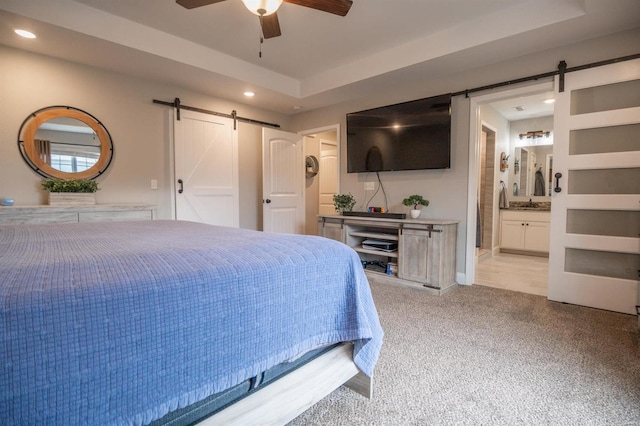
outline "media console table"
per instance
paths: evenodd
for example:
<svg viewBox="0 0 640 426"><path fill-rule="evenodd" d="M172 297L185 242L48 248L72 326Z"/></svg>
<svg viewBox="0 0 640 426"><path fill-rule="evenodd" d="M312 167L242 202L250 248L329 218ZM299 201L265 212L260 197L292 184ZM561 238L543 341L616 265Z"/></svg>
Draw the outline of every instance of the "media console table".
<svg viewBox="0 0 640 426"><path fill-rule="evenodd" d="M396 284L420 288L437 295L442 295L456 286L456 241L458 220L417 219L395 219L334 215L318 217L318 235L336 240L349 245L359 254L369 278ZM384 243L392 248L371 249L371 241ZM397 268L385 268L388 263L397 265Z"/></svg>

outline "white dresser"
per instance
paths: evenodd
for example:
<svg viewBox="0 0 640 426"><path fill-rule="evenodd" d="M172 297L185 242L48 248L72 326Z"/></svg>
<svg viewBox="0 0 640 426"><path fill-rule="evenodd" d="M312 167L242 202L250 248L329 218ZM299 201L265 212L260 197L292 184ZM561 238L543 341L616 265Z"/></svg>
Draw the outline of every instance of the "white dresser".
<svg viewBox="0 0 640 426"><path fill-rule="evenodd" d="M156 206L140 204L98 204L96 205L70 206L51 206L47 205L25 206L0 206L0 225L25 224L68 223L79 222L97 222L139 220L156 220Z"/></svg>

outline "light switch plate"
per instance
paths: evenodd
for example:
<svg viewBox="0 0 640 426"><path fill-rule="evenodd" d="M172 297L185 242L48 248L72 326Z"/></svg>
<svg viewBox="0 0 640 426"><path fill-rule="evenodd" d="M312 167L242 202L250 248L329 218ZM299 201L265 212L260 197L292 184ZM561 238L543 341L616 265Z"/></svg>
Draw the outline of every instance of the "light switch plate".
<svg viewBox="0 0 640 426"><path fill-rule="evenodd" d="M364 189L365 191L374 190L375 188L375 182L365 182L364 185Z"/></svg>

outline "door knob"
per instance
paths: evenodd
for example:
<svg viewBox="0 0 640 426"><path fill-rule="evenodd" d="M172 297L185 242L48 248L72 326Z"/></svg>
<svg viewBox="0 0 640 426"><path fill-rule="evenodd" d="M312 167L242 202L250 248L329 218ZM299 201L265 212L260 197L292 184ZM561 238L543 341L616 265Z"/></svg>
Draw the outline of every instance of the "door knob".
<svg viewBox="0 0 640 426"><path fill-rule="evenodd" d="M270 199L266 199L265 202L266 203L268 204L272 202L271 201Z"/></svg>

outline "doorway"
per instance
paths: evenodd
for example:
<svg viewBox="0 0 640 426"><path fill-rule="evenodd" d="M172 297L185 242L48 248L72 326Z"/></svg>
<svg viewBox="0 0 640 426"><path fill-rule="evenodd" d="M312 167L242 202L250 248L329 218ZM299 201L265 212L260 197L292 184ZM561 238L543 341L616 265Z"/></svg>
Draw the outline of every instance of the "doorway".
<svg viewBox="0 0 640 426"><path fill-rule="evenodd" d="M318 215L328 215L335 214L332 196L339 193L340 169L340 137L339 124L321 128L313 129L300 132L304 137L304 147L305 163L317 161L318 165L316 172L307 168L305 176L305 235L317 235L318 221Z"/></svg>
<svg viewBox="0 0 640 426"><path fill-rule="evenodd" d="M550 82L477 97L471 100L471 121L470 125L469 202L468 221L470 229L476 229L475 233L471 232L467 234L467 284L477 284L546 296L548 280L548 257L532 256L527 253L500 253L500 204L501 192L508 196L508 201L521 200L513 188L516 181L515 146L522 146L523 142L515 142L518 138L519 125L533 126L530 130L538 130L536 122L529 123L525 117L550 116L552 124L553 107L547 107L546 111L534 111L533 104L529 105L530 101L542 102L545 97L551 97L554 83ZM515 111L526 112L520 116L503 112L506 104ZM505 160L506 168L500 162L501 158Z"/></svg>

